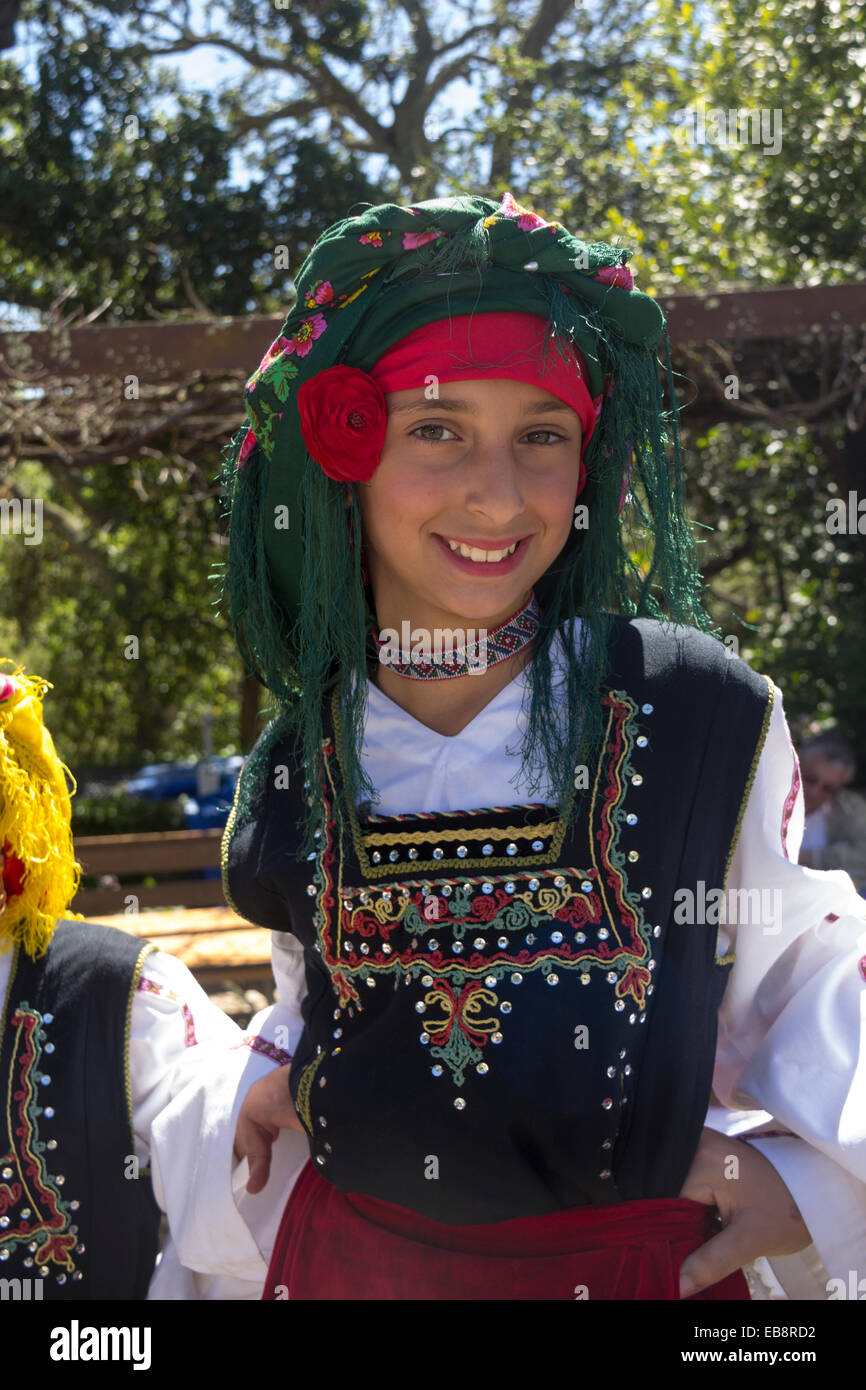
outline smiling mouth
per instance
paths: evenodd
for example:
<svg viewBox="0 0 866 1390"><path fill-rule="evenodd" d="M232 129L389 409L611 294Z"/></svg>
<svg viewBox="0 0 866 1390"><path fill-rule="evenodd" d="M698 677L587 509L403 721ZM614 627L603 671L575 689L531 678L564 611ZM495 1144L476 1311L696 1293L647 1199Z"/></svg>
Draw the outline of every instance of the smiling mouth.
<svg viewBox="0 0 866 1390"><path fill-rule="evenodd" d="M515 541L506 547L499 549L482 548L451 540L446 537L441 537L453 553L458 554L475 562L490 563L497 563L513 554L521 543L524 538Z"/></svg>

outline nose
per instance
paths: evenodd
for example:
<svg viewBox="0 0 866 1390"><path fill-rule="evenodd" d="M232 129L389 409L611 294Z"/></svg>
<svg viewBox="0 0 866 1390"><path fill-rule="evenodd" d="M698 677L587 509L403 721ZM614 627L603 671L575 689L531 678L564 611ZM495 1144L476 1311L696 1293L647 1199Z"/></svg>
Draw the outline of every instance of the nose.
<svg viewBox="0 0 866 1390"><path fill-rule="evenodd" d="M524 511L525 504L520 484L518 464L511 441L478 441L474 451L468 475L469 481L466 502L470 510L487 517L498 526L503 526Z"/></svg>

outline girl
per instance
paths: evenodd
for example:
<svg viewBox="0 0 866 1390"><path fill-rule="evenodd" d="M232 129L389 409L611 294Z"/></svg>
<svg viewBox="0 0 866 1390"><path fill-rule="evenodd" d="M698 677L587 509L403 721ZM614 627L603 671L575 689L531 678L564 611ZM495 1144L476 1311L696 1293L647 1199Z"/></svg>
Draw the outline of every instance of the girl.
<svg viewBox="0 0 866 1390"><path fill-rule="evenodd" d="M302 1008L290 1062L251 1090L242 1107L235 1152L250 1159L250 1193L262 1188L277 1128L303 1125L310 1153L281 1218L265 1298L748 1298L740 1266L759 1255L790 1255L820 1236L820 1210L796 1164L843 1162L848 1216L865 1229L863 1116L845 1108L857 1073L862 905L846 875L801 871L787 857L802 831L802 798L778 691L711 636L686 518L668 339L659 305L636 290L621 249L582 241L504 196L500 205L478 196L365 208L327 229L299 272L295 308L247 388L248 423L225 453L231 532L226 589L240 651L281 705L244 767L224 842L224 889L239 913L274 930L281 1002ZM770 1111L779 1128L757 1148L703 1129L715 1067L722 1102ZM656 353L663 346L672 410L663 410ZM839 1242L841 1206L823 1248Z"/></svg>
<svg viewBox="0 0 866 1390"><path fill-rule="evenodd" d="M184 1266L170 1232L155 1275L160 1213L179 1186L195 1181L195 1146L202 1118L224 1109L221 1088L233 1097L241 1074L250 1071L243 1033L210 1001L181 962L122 930L85 921L70 909L82 872L75 858L66 767L43 720L42 701L51 683L0 657L0 695L0 1089L5 1099L0 1118L0 1270L5 1281L22 1281L23 1297L51 1301L244 1296L246 1285L235 1277L202 1277ZM242 1248L245 1229L227 1180L210 1188L210 1217ZM189 1087L199 1102L192 1138L185 1137L193 1107L184 1098ZM199 1101L198 1077L207 1079L207 1103ZM189 1169L175 1172L177 1148Z"/></svg>

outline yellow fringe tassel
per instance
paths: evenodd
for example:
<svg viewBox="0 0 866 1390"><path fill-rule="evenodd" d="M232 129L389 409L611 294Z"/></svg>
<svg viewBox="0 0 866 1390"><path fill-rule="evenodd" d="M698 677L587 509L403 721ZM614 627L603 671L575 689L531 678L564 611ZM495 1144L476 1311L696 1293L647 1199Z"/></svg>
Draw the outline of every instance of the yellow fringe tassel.
<svg viewBox="0 0 866 1390"><path fill-rule="evenodd" d="M41 706L45 691L54 687L37 676L27 676L20 667L11 674L19 688L0 704L0 846L19 858L25 866L22 893L8 898L5 911L0 916L0 941L18 943L34 959L44 955L59 917L82 920L84 915L67 910L80 885L81 865L76 861L71 830L71 802L65 775L69 775L75 789L75 777L58 757L50 733L44 725Z"/></svg>

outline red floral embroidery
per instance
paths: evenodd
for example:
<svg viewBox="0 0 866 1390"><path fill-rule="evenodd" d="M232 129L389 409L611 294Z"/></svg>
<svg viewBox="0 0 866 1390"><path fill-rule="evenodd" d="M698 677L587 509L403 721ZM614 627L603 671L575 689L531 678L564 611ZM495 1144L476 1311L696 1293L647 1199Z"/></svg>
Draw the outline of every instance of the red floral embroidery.
<svg viewBox="0 0 866 1390"><path fill-rule="evenodd" d="M433 1044L439 1046L447 1043L456 1024L469 1042L476 1046L484 1046L488 1036L497 1030L498 1019L479 1017L484 1006L494 1007L498 1002L497 996L476 981L471 982L460 990L459 995L446 980L438 978L425 998L432 1007L439 1006L444 1016L440 1021L429 1017L425 1018L425 1027Z"/></svg>
<svg viewBox="0 0 866 1390"><path fill-rule="evenodd" d="M334 298L333 284L329 281L318 280L307 289L305 296L305 307L313 309L320 305L329 304Z"/></svg>
<svg viewBox="0 0 866 1390"><path fill-rule="evenodd" d="M645 1005L646 988L651 983L652 977L651 972L643 966L629 965L626 970L621 980L617 983L615 993L620 998L624 998L630 994L639 1008L643 1009Z"/></svg>
<svg viewBox="0 0 866 1390"><path fill-rule="evenodd" d="M300 357L306 356L312 348L313 344L325 331L327 327L327 321L320 312L302 320L300 325L292 338L288 340L284 340L286 353L295 353Z"/></svg>
<svg viewBox="0 0 866 1390"><path fill-rule="evenodd" d="M76 1268L72 1258L79 1237L69 1231L72 1214L69 1202L63 1199L46 1167L44 1143L40 1142L36 1116L38 1112L38 1067L41 1057L42 1017L23 1005L12 1014L8 1025L16 1030L11 1071L12 1091L7 1111L13 1148L2 1157L2 1166L17 1168L18 1178L0 1186L0 1211L10 1212L24 1199L31 1210L26 1218L19 1211L0 1232L0 1246L18 1246L25 1242L35 1244L34 1257L36 1266L52 1264L72 1273Z"/></svg>
<svg viewBox="0 0 866 1390"><path fill-rule="evenodd" d="M340 1007L344 1007L350 1002L360 1005L360 997L354 985L341 970L333 970L331 977L333 982L338 991Z"/></svg>
<svg viewBox="0 0 866 1390"><path fill-rule="evenodd" d="M634 289L634 277L627 265L615 265L601 268L591 277L596 281L611 287L623 288L629 290Z"/></svg>
<svg viewBox="0 0 866 1390"><path fill-rule="evenodd" d="M503 196L501 204L497 211L501 215L515 219L521 230L529 231L539 228L546 228L555 234L558 224L552 223L535 213L518 204L511 193L507 191Z"/></svg>
<svg viewBox="0 0 866 1390"><path fill-rule="evenodd" d="M167 998L180 1005L185 1027L185 1046L189 1047L197 1044L193 1015L188 1005L179 998L172 990L158 982L142 975L137 986L138 991L148 993Z"/></svg>
<svg viewBox="0 0 866 1390"><path fill-rule="evenodd" d="M445 235L444 231L437 229L432 229L419 233L404 233L402 241L404 250L416 249L433 240L441 237Z"/></svg>
<svg viewBox="0 0 866 1390"><path fill-rule="evenodd" d="M250 390L250 384L256 380L257 378L280 353L287 348L289 344L289 340L282 336L274 340L261 360L256 372L252 376L247 383L247 389Z"/></svg>
<svg viewBox="0 0 866 1390"><path fill-rule="evenodd" d="M244 464L249 456L253 451L257 444L256 436L253 430L249 428L242 442L238 457L237 466L238 470Z"/></svg>

